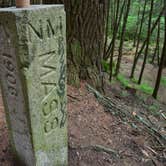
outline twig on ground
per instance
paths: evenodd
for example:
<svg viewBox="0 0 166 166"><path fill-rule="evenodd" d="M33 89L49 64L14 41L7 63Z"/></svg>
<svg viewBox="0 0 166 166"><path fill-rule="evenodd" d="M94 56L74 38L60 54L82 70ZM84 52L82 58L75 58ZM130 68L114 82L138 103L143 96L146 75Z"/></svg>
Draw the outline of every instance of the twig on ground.
<svg viewBox="0 0 166 166"><path fill-rule="evenodd" d="M74 150L78 149L89 150L93 150L99 152L103 152L108 154L115 155L117 157L119 157L119 153L116 151L110 148L102 146L103 145L90 145L88 146L82 146L74 147L68 146L72 149L76 149Z"/></svg>
<svg viewBox="0 0 166 166"><path fill-rule="evenodd" d="M80 99L74 96L67 94L67 96L75 100L80 101Z"/></svg>

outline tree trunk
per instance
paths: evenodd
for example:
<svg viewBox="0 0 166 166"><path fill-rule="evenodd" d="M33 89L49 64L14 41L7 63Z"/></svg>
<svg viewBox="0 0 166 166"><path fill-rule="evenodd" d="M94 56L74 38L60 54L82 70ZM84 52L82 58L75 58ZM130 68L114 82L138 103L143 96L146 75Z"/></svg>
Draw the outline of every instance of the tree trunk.
<svg viewBox="0 0 166 166"><path fill-rule="evenodd" d="M153 65L156 58L157 56L157 60L159 66L160 65L159 58L159 54L160 50L159 52L160 46L160 24L161 24L159 20L157 34L156 45L153 56L151 62Z"/></svg>
<svg viewBox="0 0 166 166"><path fill-rule="evenodd" d="M119 12L119 10L120 4L117 4L121 1L117 1L115 18L113 19L114 21L114 25L112 25L113 29L113 33L112 36L113 36L111 41L107 49L106 50L106 54L104 56L104 60L107 61L110 56L110 55L115 54L111 52L114 52L115 42L117 35L119 28L120 30L120 25L123 14L124 9L125 5L125 0L124 0L120 11L120 15Z"/></svg>
<svg viewBox="0 0 166 166"><path fill-rule="evenodd" d="M160 64L159 68L156 82L154 90L152 96L155 98L157 98L157 96L161 80L162 72L164 65L164 64L166 60L166 14L164 18L165 20L165 27L164 25L165 29L164 41L162 53L161 57ZM166 1L164 1L164 6L166 6Z"/></svg>
<svg viewBox="0 0 166 166"><path fill-rule="evenodd" d="M137 46L136 45L136 43L138 36L139 24L139 20L141 11L141 7L139 5L138 15L137 16L136 29L134 37L133 47Z"/></svg>
<svg viewBox="0 0 166 166"><path fill-rule="evenodd" d="M65 3L67 15L67 27L68 59L68 81L70 84L79 85L79 79L87 80L89 83L98 89L102 90L102 68L101 64L103 56L104 46L105 25L106 21L107 9L108 0L66 0Z"/></svg>
<svg viewBox="0 0 166 166"><path fill-rule="evenodd" d="M119 28L118 23L118 18L120 6L120 0L117 0L117 6L115 20L114 28L113 33L113 37L110 45L111 47L110 46L111 50L110 53L111 53L110 58L110 67L109 65L110 71L110 75L109 80L111 81L112 80L113 72L113 59L115 46L116 38L118 30L118 26ZM109 56L109 53L107 53L108 54ZM109 48L108 49L109 51Z"/></svg>
<svg viewBox="0 0 166 166"><path fill-rule="evenodd" d="M127 4L127 8L125 13L124 16L123 24L122 28L122 32L120 40L119 52L118 50L119 53L116 67L115 76L117 76L119 72L120 68L121 60L122 60L123 48L124 39L126 30L127 21L130 9L131 1L132 0L128 0Z"/></svg>
<svg viewBox="0 0 166 166"><path fill-rule="evenodd" d="M144 20L145 16L146 9L147 3L147 1L145 1L144 4L143 13L142 14L140 26L139 31L138 38L136 46L136 50L135 54L132 68L130 78L133 78L134 76L134 72L136 67L137 61L138 51L140 43L141 36L143 25Z"/></svg>
<svg viewBox="0 0 166 166"><path fill-rule="evenodd" d="M154 0L151 0L151 7L149 17L148 28L147 39L147 43L145 51L145 54L142 67L141 70L138 82L138 84L141 84L142 78L144 71L147 59L148 55L149 46L151 33L151 27L152 17L154 4Z"/></svg>
<svg viewBox="0 0 166 166"><path fill-rule="evenodd" d="M166 59L165 57L164 63L164 67L166 67Z"/></svg>
<svg viewBox="0 0 166 166"><path fill-rule="evenodd" d="M135 70L135 68L137 64L139 58L146 45L147 41L147 38L146 38L143 43L138 53L136 54L135 55L133 64L132 71L130 77L131 78L133 78ZM152 34L158 24L158 23L160 20L163 14L166 9L166 7L164 6L158 16L151 29L150 36Z"/></svg>

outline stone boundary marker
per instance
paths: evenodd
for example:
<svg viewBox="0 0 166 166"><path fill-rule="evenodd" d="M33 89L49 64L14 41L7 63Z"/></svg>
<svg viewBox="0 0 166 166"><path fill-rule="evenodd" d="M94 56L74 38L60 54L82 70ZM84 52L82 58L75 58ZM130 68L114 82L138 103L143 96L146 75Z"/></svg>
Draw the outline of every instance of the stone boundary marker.
<svg viewBox="0 0 166 166"><path fill-rule="evenodd" d="M67 165L67 130L66 95L66 27L65 14L63 5L36 5L28 8L10 8L0 9L0 71L1 85L7 120L12 146L15 155L24 165L31 166L63 166Z"/></svg>

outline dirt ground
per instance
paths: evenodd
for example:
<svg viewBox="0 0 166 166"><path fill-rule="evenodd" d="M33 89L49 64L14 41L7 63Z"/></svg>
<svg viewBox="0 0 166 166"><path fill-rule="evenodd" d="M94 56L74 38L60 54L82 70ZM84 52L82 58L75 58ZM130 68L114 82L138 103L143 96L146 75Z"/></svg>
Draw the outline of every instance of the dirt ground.
<svg viewBox="0 0 166 166"><path fill-rule="evenodd" d="M153 148L157 146L157 143L155 141L150 135L143 131L139 131L133 128L128 124L123 122L120 118L113 115L105 111L102 105L100 105L94 96L88 92L85 86L85 83L82 83L80 89L78 89L68 86L68 127L69 149L69 166L154 166L163 166L166 162L165 153L166 151L159 149L158 151ZM6 126L4 111L2 101L0 96L0 166L13 166L13 161L9 143L8 138L8 134ZM117 90L114 86L114 90L112 90L111 95L116 98L118 97L118 87ZM125 98L129 105L133 104L133 102L129 102L130 98Z"/></svg>

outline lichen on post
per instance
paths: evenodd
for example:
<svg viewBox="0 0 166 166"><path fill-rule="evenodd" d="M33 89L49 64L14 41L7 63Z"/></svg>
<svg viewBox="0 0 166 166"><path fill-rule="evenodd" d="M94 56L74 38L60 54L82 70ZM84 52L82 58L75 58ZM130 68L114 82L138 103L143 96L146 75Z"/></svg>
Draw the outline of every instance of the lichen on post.
<svg viewBox="0 0 166 166"><path fill-rule="evenodd" d="M26 166L41 166L46 165L51 166L60 165L67 166L67 127L66 96L66 35L65 14L63 5L37 5L26 8L8 8L0 9L0 80L8 125L10 137L15 156Z"/></svg>

